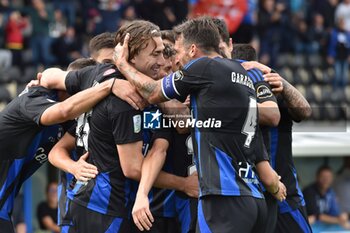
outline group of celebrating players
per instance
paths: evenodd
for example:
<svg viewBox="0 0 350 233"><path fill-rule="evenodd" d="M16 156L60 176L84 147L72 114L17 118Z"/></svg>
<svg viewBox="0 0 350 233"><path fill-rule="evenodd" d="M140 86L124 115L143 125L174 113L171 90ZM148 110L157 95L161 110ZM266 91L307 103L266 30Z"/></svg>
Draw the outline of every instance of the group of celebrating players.
<svg viewBox="0 0 350 233"><path fill-rule="evenodd" d="M59 190L59 222L62 232L73 233L138 232L146 230L159 233L192 232L239 233L312 232L306 216L304 199L299 188L291 150L291 134L293 121L300 121L310 116L311 109L304 97L290 84L272 69L257 62L255 50L248 45L233 45L224 22L220 19L201 17L186 21L170 31L160 31L159 27L147 21L137 20L124 25L115 33L104 33L93 38L90 42L91 59L82 58L72 62L66 71L56 68L48 68L0 113L0 173L0 233L14 232L11 219L14 200L23 182L35 172L47 159L61 170ZM155 119L162 113L164 117L174 116L171 121L183 121L190 117L196 122L214 119L220 122L220 127L203 127L200 123L191 128L172 127L151 129L143 127L144 112L152 112Z"/></svg>

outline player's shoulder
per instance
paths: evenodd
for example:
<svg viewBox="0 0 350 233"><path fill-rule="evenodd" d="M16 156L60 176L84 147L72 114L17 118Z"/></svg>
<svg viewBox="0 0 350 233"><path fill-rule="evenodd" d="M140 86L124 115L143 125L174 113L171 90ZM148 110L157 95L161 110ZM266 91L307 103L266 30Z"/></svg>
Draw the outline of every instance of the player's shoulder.
<svg viewBox="0 0 350 233"><path fill-rule="evenodd" d="M190 61L185 65L183 69L186 70L190 70L188 69L194 70L192 69L197 69L201 70L211 62L212 60L211 58L203 56L204 57L201 57L194 59Z"/></svg>
<svg viewBox="0 0 350 233"><path fill-rule="evenodd" d="M132 106L125 101L116 96L112 94L107 97L106 97L104 101L106 102L107 109L109 112L113 112L115 114L132 111L136 111Z"/></svg>

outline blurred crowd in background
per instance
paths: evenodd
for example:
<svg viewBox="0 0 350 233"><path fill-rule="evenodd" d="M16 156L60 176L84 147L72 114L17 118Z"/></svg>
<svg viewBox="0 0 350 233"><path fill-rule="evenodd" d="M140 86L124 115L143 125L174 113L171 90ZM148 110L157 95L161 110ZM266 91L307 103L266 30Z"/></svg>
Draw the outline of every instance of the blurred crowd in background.
<svg viewBox="0 0 350 233"><path fill-rule="evenodd" d="M50 66L66 67L70 62L80 57L88 57L87 43L91 37L106 31L114 32L124 23L139 18L149 20L159 25L161 29L170 29L187 18L202 14L207 14L225 19L234 43L250 43L258 50L260 62L269 65L277 70L303 93L316 110L313 115L314 120L336 120L349 118L350 112L346 107L350 102L350 88L348 83L350 56L350 0L45 0L0 0L0 82L5 85L0 86L0 102L6 103L23 89L25 83L36 77L37 71ZM9 89L6 84L16 82L16 91L12 85Z"/></svg>

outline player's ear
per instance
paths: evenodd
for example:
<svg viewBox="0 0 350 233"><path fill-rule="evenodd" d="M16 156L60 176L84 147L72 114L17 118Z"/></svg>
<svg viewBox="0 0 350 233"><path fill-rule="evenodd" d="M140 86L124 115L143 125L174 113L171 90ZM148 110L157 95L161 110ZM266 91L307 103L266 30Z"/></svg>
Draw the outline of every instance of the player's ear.
<svg viewBox="0 0 350 233"><path fill-rule="evenodd" d="M130 64L131 62L134 66L136 62L135 57L135 55L131 60L130 58Z"/></svg>
<svg viewBox="0 0 350 233"><path fill-rule="evenodd" d="M191 44L191 46L189 52L190 57L192 57L192 58L196 55L198 51L197 52L198 48L195 44Z"/></svg>

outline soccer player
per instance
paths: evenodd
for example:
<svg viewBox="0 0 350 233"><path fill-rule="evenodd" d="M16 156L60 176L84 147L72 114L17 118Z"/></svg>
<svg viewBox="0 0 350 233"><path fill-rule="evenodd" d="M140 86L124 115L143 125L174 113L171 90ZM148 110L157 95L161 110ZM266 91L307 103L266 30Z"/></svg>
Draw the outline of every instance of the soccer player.
<svg viewBox="0 0 350 233"><path fill-rule="evenodd" d="M66 214L68 211L68 206L69 199L66 198L66 191L71 182L73 182L73 175L76 180L85 181L88 179L94 178L97 173L97 167L85 162L87 158L88 154L84 154L87 152L87 140L89 132L89 127L88 123L92 112L87 112L77 118L78 126L75 123L55 146L49 155L49 162L60 169L60 181L58 193L59 193L58 220L58 225L70 225L71 221L70 219L66 219ZM115 36L113 33L105 32L92 38L89 43L89 51L92 59L78 59L69 65L68 70L76 70L81 69L87 66L96 65L96 62L101 63L111 63L115 44L114 40ZM77 143L76 151L73 152L75 159L71 159L69 155L64 153L60 153L61 150L71 151L75 146ZM77 136L77 140L75 140L75 136Z"/></svg>
<svg viewBox="0 0 350 233"><path fill-rule="evenodd" d="M241 64L247 69L257 68L261 70L265 73L264 78L273 88L272 89L276 94L279 93L278 98L278 104L281 114L281 119L278 126L270 129L271 145L270 143L271 164L275 171L281 176L281 181L287 186L287 199L278 203L279 206L277 224L275 232L278 233L300 233L307 233L312 232L311 228L308 222L306 211L304 198L298 183L297 172L293 161L292 146L292 130L293 122L299 122L308 118L311 114L311 109L309 104L299 91L277 73L272 72L271 68L256 62L247 62ZM275 89L278 86L283 82L283 88L281 93L279 88Z"/></svg>
<svg viewBox="0 0 350 233"><path fill-rule="evenodd" d="M134 69L127 62L128 36L124 41L124 46L117 46L115 50L116 63L121 72L135 85L142 96L152 103L161 102L174 98L184 101L189 93L191 96L191 106L194 116L195 127L192 132L200 184L200 196L198 210L198 218L199 232L260 232L264 228L265 204L263 196L258 187L258 183L252 168L256 159L255 151L258 147L255 127L257 123L256 104L254 88L244 69L236 62L221 58L219 54L219 44L220 38L217 28L210 18L201 18L188 21L178 27L180 34L176 41L175 46L183 64L187 64L182 71L177 72L158 81L153 80ZM268 190L280 199L284 199L285 191L276 174L269 178ZM217 129L205 130L197 126L203 126L203 121L217 119ZM148 202L147 197L148 187L144 187L142 200ZM261 166L266 167L266 161L257 164L258 173ZM148 216L144 215L140 222L147 221ZM221 128L219 122L223 122Z"/></svg>
<svg viewBox="0 0 350 233"><path fill-rule="evenodd" d="M141 113L131 108L131 106L119 99L109 96L93 109L89 124L90 130L88 141L89 156L87 160L97 166L99 173L95 179L91 179L86 182L77 182L73 189L69 191L68 196L71 200L69 214L73 220L73 225L69 231L88 232L103 232L110 230L117 232L129 232L130 227L128 221L128 217L130 201L130 179L139 180L142 160ZM128 31L134 35L134 39L131 43L130 49L131 57L130 61L139 69L156 78L163 61L162 51L164 47L161 40L158 27L146 21L135 21L119 29L116 39L118 42ZM122 77L113 65L104 64L93 67L88 67L81 70L67 73L56 69L47 70L43 72L42 80L48 85L75 90L83 88L94 81L112 77ZM187 183L196 182L196 178L188 179L162 173L159 183L163 187L182 190L187 187ZM65 78L65 83L56 83L57 76ZM86 223L85 219L94 219ZM152 149L156 148L154 143Z"/></svg>
<svg viewBox="0 0 350 233"><path fill-rule="evenodd" d="M33 87L26 89L8 105L0 114L0 127L1 131L0 140L0 147L2 152L0 156L1 175L0 190L0 232L13 232L11 220L11 214L13 206L13 202L23 182L33 174L43 163L47 161L47 155L62 133L62 129L57 124L73 119L82 113L88 110L111 92L120 94L117 86L113 86L113 80L109 80L89 89L75 95L65 100L67 94L49 90L41 86ZM65 101L57 102L59 100Z"/></svg>

